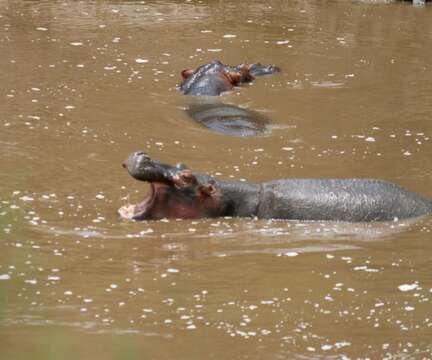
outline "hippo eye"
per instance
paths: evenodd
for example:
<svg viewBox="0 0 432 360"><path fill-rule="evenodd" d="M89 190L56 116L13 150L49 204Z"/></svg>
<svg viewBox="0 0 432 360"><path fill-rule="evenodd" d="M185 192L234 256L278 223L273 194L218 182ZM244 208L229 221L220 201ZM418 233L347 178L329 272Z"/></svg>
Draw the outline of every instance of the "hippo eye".
<svg viewBox="0 0 432 360"><path fill-rule="evenodd" d="M194 177L192 173L188 171L185 171L180 174L180 176L181 180L187 183L189 183L193 181Z"/></svg>
<svg viewBox="0 0 432 360"><path fill-rule="evenodd" d="M195 177L191 171L187 169L180 172L176 174L173 178L174 185L179 189L189 187L197 183L197 181Z"/></svg>

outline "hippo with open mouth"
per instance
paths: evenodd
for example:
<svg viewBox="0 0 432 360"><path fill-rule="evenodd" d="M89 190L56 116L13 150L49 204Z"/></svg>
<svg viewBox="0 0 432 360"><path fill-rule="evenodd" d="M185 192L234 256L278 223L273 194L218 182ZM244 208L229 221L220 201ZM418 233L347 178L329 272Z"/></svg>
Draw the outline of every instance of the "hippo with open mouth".
<svg viewBox="0 0 432 360"><path fill-rule="evenodd" d="M165 218L197 219L229 216L234 217L254 217L268 219L290 219L314 221L336 221L359 222L384 221L422 216L432 212L432 200L406 190L392 183L374 179L283 179L257 184L234 181L222 181L209 176L193 172L184 165L171 166L153 160L141 150L131 154L123 164L131 176L138 180L149 182L151 190L143 201L135 205L126 205L118 210L123 218L134 220L155 220Z"/></svg>
<svg viewBox="0 0 432 360"><path fill-rule="evenodd" d="M253 81L256 76L278 73L281 70L277 67L272 65L261 65L260 63L252 64L242 64L235 66L226 65L216 60L195 69L187 69L182 71L183 80L179 87L181 92L186 95L193 95L218 96L224 92L232 90L236 86Z"/></svg>

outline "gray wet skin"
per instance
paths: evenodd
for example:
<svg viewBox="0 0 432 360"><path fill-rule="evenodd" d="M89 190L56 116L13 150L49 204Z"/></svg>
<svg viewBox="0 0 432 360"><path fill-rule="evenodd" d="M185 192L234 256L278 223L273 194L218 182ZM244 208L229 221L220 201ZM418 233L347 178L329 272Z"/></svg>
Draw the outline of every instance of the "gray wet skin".
<svg viewBox="0 0 432 360"><path fill-rule="evenodd" d="M258 184L230 181L221 181L208 176L192 172L183 165L174 167L151 160L144 152L137 152L130 155L124 164L130 175L139 180L150 182L152 186L152 193L141 203L134 206L132 214L124 217L136 220L168 218L195 218L229 216L304 220L361 222L384 221L422 216L432 212L432 201L389 182L373 179L283 179Z"/></svg>
<svg viewBox="0 0 432 360"><path fill-rule="evenodd" d="M221 94L226 91L232 90L233 87L253 81L254 77L281 72L278 67L271 65L262 65L259 63L249 65L245 64L234 66L226 65L216 60L210 63L202 65L194 70L182 70L183 81L180 85L180 91L186 95L209 96L216 96Z"/></svg>
<svg viewBox="0 0 432 360"><path fill-rule="evenodd" d="M255 111L231 105L218 102L198 102L190 105L186 108L187 114L196 121L206 127L212 130L225 135L243 137L264 135L270 132L270 121L263 115Z"/></svg>
<svg viewBox="0 0 432 360"><path fill-rule="evenodd" d="M225 65L219 61L212 61L212 62L201 66L194 70L183 70L182 75L184 80L180 85L180 91L185 95L208 96L216 96L233 89L233 87L250 82L257 76L272 74L280 72L280 69L272 65L262 65L259 63L249 65L245 64L234 66ZM202 98L199 102L192 104L186 108L187 114L199 123L208 128L222 134L226 135L244 137L262 135L270 132L268 119L262 115L254 111L227 104L211 102L208 99L203 102Z"/></svg>

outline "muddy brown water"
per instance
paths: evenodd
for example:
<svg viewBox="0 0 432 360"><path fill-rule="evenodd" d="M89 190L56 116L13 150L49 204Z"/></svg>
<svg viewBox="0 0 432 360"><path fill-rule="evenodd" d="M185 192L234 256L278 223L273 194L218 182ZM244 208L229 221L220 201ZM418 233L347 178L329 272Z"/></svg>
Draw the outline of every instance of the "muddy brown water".
<svg viewBox="0 0 432 360"><path fill-rule="evenodd" d="M0 352L3 359L317 359L432 359L432 218L377 224L309 223L244 219L216 219L131 223L120 220L115 210L125 203L140 201L148 187L131 179L121 167L122 160L131 152L142 148L155 158L168 163L184 162L194 169L227 179L262 181L285 177L369 177L387 179L432 198L432 67L432 7L415 8L406 3L347 1L86 1L0 1ZM273 120L273 130L270 136L243 139L224 136L197 125L182 110L190 100L176 91L181 69L194 67L217 58L229 64L257 61L279 65L284 71L277 76L265 77L221 97L224 102L253 109Z"/></svg>

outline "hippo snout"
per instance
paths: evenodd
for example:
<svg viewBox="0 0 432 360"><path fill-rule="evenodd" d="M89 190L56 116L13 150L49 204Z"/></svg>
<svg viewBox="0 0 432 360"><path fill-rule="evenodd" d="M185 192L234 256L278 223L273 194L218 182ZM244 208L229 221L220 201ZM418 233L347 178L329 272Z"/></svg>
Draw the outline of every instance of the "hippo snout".
<svg viewBox="0 0 432 360"><path fill-rule="evenodd" d="M150 157L143 151L136 151L128 156L128 158L123 161L122 166L122 167L126 169L130 172L132 171L144 163L147 163L151 161Z"/></svg>
<svg viewBox="0 0 432 360"><path fill-rule="evenodd" d="M131 164L140 161L144 161L142 160L150 161L150 157L143 151L136 151L129 155L127 159L122 163L123 167L129 167L127 166Z"/></svg>
<svg viewBox="0 0 432 360"><path fill-rule="evenodd" d="M133 177L138 180L149 182L156 182L168 184L171 184L173 175L180 171L180 169L152 160L149 155L143 151L136 151L129 155L129 157L123 162L123 166L129 173Z"/></svg>

